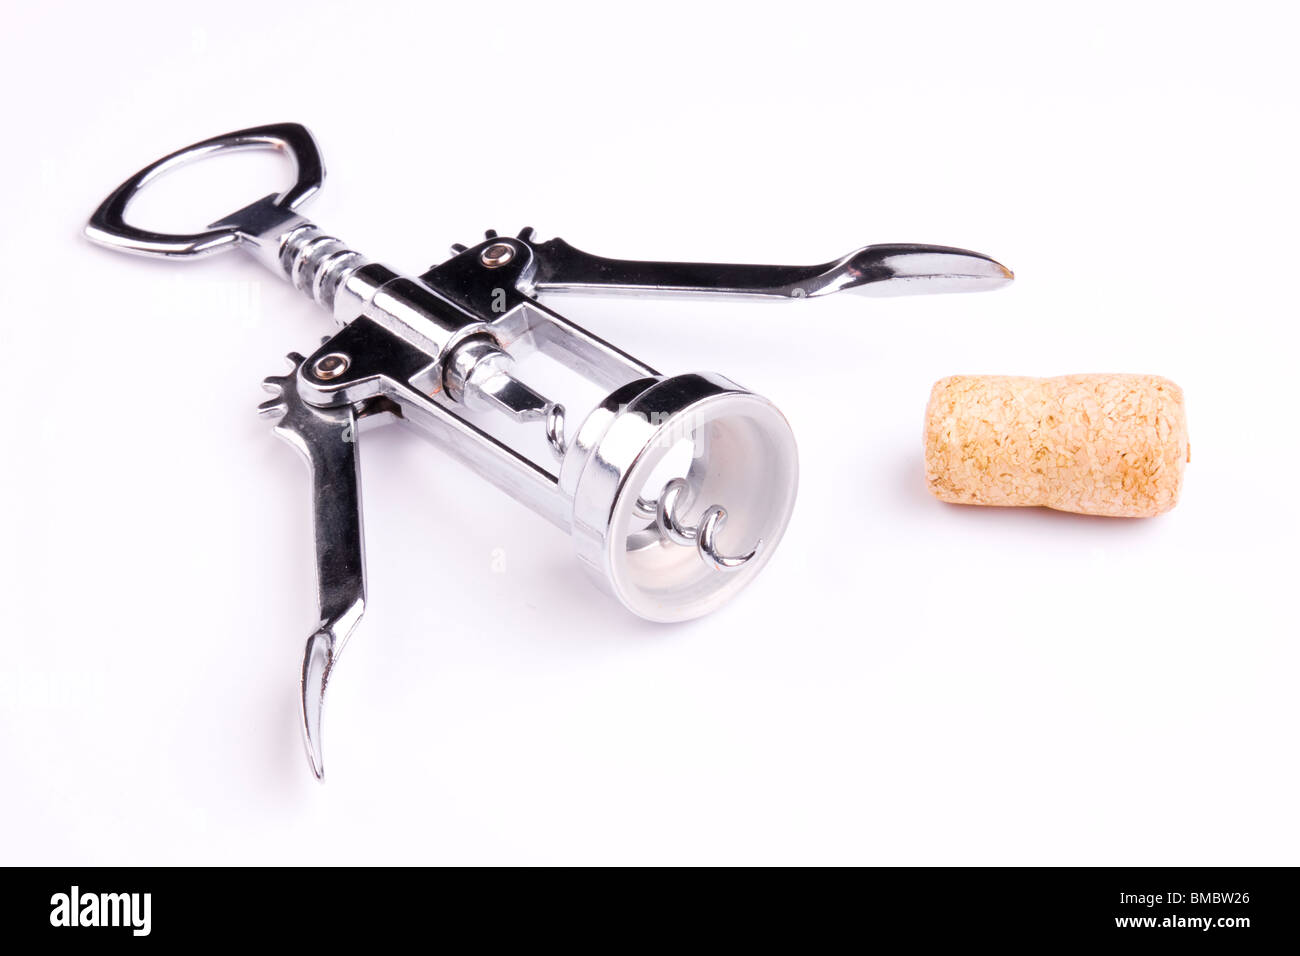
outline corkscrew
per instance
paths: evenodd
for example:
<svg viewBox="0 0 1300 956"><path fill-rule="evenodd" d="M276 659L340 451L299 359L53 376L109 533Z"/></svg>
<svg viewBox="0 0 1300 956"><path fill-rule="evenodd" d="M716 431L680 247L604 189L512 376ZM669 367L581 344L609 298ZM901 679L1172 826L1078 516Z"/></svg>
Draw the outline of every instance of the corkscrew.
<svg viewBox="0 0 1300 956"><path fill-rule="evenodd" d="M794 509L798 472L795 440L785 419L772 403L715 373L665 375L559 315L537 297L560 292L678 293L806 299L848 289L880 294L982 290L1010 282L1012 273L989 257L960 249L925 245L873 245L814 267L629 261L590 255L557 238L539 241L530 228L508 238L490 231L475 245L453 245L451 257L418 276L403 275L361 255L296 212L321 186L325 171L316 143L305 126L288 123L250 128L205 140L170 154L138 172L107 197L85 228L89 239L120 251L182 260L240 248L334 314L341 328L309 354L289 354L290 371L264 380L273 395L260 409L276 420L275 431L301 451L310 466L320 618L307 642L301 677L302 727L312 770L322 778L321 719L325 690L341 651L365 611L366 585L357 450L359 426L399 421L423 431L456 458L572 536L580 563L601 587L641 617L669 623L714 611L752 581L773 555ZM281 149L293 159L297 174L290 189L258 200L194 234L162 234L127 224L127 207L143 186L176 166L220 152L253 148ZM532 354L543 354L598 387L606 396L578 421L563 404L530 385L517 366Z"/></svg>

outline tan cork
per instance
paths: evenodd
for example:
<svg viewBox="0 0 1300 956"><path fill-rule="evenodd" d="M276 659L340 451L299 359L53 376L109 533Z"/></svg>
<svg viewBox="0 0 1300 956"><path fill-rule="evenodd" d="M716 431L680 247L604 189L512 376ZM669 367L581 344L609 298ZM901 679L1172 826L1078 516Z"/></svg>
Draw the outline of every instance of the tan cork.
<svg viewBox="0 0 1300 956"><path fill-rule="evenodd" d="M945 502L997 506L1040 506L1077 513L1122 517L1149 517L1169 511L1177 504L1189 451L1183 391L1176 383L1157 376L1131 374L1083 374L1044 378L1009 376L952 376L935 382L925 416L925 474L932 493Z"/></svg>

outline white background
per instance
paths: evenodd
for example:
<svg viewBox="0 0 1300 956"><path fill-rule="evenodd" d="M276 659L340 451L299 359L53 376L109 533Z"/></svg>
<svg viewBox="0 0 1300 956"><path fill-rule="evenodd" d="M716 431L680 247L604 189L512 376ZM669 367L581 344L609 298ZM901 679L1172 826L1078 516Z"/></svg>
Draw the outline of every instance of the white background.
<svg viewBox="0 0 1300 956"><path fill-rule="evenodd" d="M3 113L0 351L6 366L0 684L0 862L53 864L210 862L1295 864L1300 861L1296 582L1297 79L1294 8L1279 4L682 4L282 5L24 4L8 10L0 48ZM317 134L331 175L309 214L368 255L412 272L441 259L449 243L529 225L603 255L724 261L820 262L868 242L931 242L980 249L1017 271L1013 287L984 295L873 299L848 295L779 304L553 299L563 313L667 372L717 369L774 400L800 440L801 496L782 549L751 589L713 617L677 627L638 622L587 583L563 535L400 427L362 436L371 605L332 682L325 729L328 783L316 785L303 757L295 709L300 652L315 616L305 469L252 410L288 350L308 351L333 326L321 310L238 254L188 265L128 258L90 246L78 229L110 188L160 154L219 132L277 120L301 120ZM931 382L952 373L1052 374L1140 371L1172 377L1187 391L1193 453L1180 506L1145 522L944 505L922 483L920 424ZM276 156L241 154L175 175L135 207L144 225L195 228L288 180Z"/></svg>

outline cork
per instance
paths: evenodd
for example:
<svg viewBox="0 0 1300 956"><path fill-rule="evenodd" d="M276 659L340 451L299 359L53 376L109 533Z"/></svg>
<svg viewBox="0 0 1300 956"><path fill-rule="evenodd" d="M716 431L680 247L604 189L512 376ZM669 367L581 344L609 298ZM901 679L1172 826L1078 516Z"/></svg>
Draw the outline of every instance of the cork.
<svg viewBox="0 0 1300 956"><path fill-rule="evenodd" d="M1002 506L1040 506L1068 512L1119 517L1153 517L1176 506L1190 453L1182 388L1166 378L1135 374L1082 374L1045 378L1009 376L953 376L937 381L932 390L924 424L926 480L933 494L949 503Z"/></svg>

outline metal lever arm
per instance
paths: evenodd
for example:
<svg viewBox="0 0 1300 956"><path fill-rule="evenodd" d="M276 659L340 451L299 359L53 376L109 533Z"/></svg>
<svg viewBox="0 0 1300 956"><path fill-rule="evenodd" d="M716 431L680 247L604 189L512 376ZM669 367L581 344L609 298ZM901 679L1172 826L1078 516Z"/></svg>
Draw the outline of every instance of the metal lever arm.
<svg viewBox="0 0 1300 956"><path fill-rule="evenodd" d="M914 244L883 244L868 246L830 262L808 266L660 262L614 259L588 254L557 238L533 245L539 264L532 282L537 293L569 291L655 293L683 293L800 298L853 289L873 295L898 295L945 292L981 291L1002 286L1013 280L1013 272L992 258L967 250L942 246Z"/></svg>
<svg viewBox="0 0 1300 956"><path fill-rule="evenodd" d="M306 644L302 669L301 702L302 729L309 759L317 779L323 779L321 720L325 690L334 665L346 641L364 613L366 590L358 460L356 452L356 414L351 404L321 409L302 401L295 382L304 357L294 352L288 356L295 368L289 375L266 378L263 386L277 395L258 407L263 414L280 417L274 431L299 449L310 466L320 621Z"/></svg>

